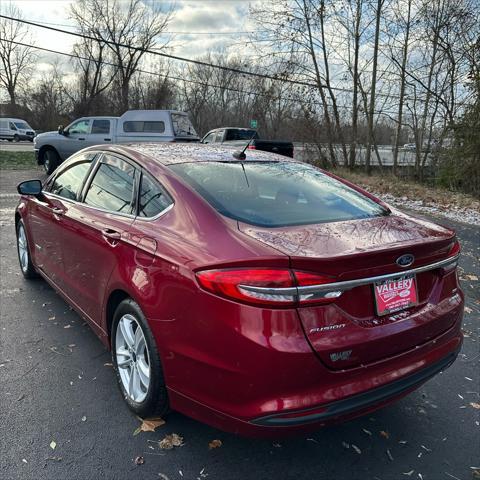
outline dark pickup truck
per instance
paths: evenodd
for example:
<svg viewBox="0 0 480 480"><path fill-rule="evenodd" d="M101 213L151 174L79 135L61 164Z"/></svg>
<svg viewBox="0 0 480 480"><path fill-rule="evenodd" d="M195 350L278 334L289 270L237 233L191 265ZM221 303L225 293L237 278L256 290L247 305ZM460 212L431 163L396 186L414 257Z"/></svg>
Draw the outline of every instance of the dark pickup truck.
<svg viewBox="0 0 480 480"><path fill-rule="evenodd" d="M294 150L293 142L272 140L263 140L259 138L258 133L254 129L231 127L225 127L216 129L210 131L202 138L201 143L216 143L241 147L245 146L248 141L252 139L248 148L271 152L286 156L293 158Z"/></svg>

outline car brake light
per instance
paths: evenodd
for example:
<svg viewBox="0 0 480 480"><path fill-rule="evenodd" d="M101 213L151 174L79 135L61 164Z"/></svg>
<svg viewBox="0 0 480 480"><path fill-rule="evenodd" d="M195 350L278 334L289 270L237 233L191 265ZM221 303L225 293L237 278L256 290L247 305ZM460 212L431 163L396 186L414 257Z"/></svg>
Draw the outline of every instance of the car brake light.
<svg viewBox="0 0 480 480"><path fill-rule="evenodd" d="M456 240L455 240L448 254L448 258L452 258L452 262L443 267L442 268L443 273L447 273L454 270L457 266L458 262L458 257L460 253L461 249L460 243Z"/></svg>
<svg viewBox="0 0 480 480"><path fill-rule="evenodd" d="M196 274L199 284L206 290L217 295L242 302L258 305L285 307L292 307L307 303L331 301L342 293L319 298L315 295L301 293L298 287L305 287L333 282L332 278L307 272L294 271L287 269L266 269L256 268L252 269L244 268L242 269L228 269L201 271Z"/></svg>
<svg viewBox="0 0 480 480"><path fill-rule="evenodd" d="M254 145L250 145L249 144L248 149L252 150L256 150L256 146Z"/></svg>

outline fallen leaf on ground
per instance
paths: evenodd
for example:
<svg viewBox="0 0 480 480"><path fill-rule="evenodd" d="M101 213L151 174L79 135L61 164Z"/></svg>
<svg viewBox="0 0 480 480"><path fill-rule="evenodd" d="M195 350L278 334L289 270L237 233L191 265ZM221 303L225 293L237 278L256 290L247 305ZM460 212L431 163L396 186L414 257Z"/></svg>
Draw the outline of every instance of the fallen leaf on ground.
<svg viewBox="0 0 480 480"><path fill-rule="evenodd" d="M362 453L360 449L360 448L353 444L351 445L353 450L358 454L361 454Z"/></svg>
<svg viewBox="0 0 480 480"><path fill-rule="evenodd" d="M478 281L478 277L476 275L470 274L466 274L465 277L469 280L474 281Z"/></svg>
<svg viewBox="0 0 480 480"><path fill-rule="evenodd" d="M372 436L372 435L371 431L368 430L363 428L362 431L363 429L363 433L364 431L367 435Z"/></svg>
<svg viewBox="0 0 480 480"><path fill-rule="evenodd" d="M62 328L66 329L71 328L71 325L67 324L69 325L66 325Z"/></svg>
<svg viewBox="0 0 480 480"><path fill-rule="evenodd" d="M136 435L141 432L154 432L156 428L160 427L166 423L162 418L158 417L151 417L153 418L141 419L139 418L142 422L140 426L134 431L133 435Z"/></svg>
<svg viewBox="0 0 480 480"><path fill-rule="evenodd" d="M57 444L56 443L56 442L52 440L50 444L50 448L53 450L55 449Z"/></svg>
<svg viewBox="0 0 480 480"><path fill-rule="evenodd" d="M84 416L81 418L82 422L85 422L87 420L86 416Z"/></svg>
<svg viewBox="0 0 480 480"><path fill-rule="evenodd" d="M23 463L27 464L28 463L26 459L24 457L22 460Z"/></svg>
<svg viewBox="0 0 480 480"><path fill-rule="evenodd" d="M162 439L159 443L159 448L167 450L171 449L175 447L183 446L183 437L182 437L175 433L167 435L166 435L164 439Z"/></svg>
<svg viewBox="0 0 480 480"><path fill-rule="evenodd" d="M402 474L406 476L411 476L414 472L414 470L412 470L408 472L403 472Z"/></svg>
<svg viewBox="0 0 480 480"><path fill-rule="evenodd" d="M222 441L217 439L210 441L209 444L209 450L221 447L222 445Z"/></svg>
<svg viewBox="0 0 480 480"><path fill-rule="evenodd" d="M137 456L134 461L136 465L141 465L145 463L144 457L142 456Z"/></svg>
<svg viewBox="0 0 480 480"><path fill-rule="evenodd" d="M480 405L479 403L471 402L470 405L475 409L480 409Z"/></svg>
<svg viewBox="0 0 480 480"><path fill-rule="evenodd" d="M465 313L472 313L473 310L470 308L466 306L464 308Z"/></svg>
<svg viewBox="0 0 480 480"><path fill-rule="evenodd" d="M388 439L389 439L390 435L387 431L380 431L380 435L385 438Z"/></svg>
<svg viewBox="0 0 480 480"><path fill-rule="evenodd" d="M104 363L104 366L109 367L113 367L113 365L114 364L110 363L106 362L108 363Z"/></svg>
<svg viewBox="0 0 480 480"><path fill-rule="evenodd" d="M48 320L52 321L56 319L56 317L54 316L50 317L49 316Z"/></svg>
<svg viewBox="0 0 480 480"><path fill-rule="evenodd" d="M386 452L387 455L390 460L390 461L394 461L394 459L389 449L387 449Z"/></svg>

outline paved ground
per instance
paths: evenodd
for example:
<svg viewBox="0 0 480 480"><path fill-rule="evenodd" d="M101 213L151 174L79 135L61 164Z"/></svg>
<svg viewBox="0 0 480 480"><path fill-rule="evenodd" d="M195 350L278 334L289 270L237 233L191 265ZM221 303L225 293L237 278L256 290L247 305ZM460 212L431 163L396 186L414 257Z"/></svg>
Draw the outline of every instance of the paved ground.
<svg viewBox="0 0 480 480"><path fill-rule="evenodd" d="M0 151L10 151L29 152L33 152L34 148L33 147L33 142L27 141L22 141L17 143L13 142L4 141L0 141Z"/></svg>
<svg viewBox="0 0 480 480"><path fill-rule="evenodd" d="M0 172L0 265L1 269L0 342L0 479L70 479L181 479L236 480L291 479L360 480L369 479L472 480L476 475L472 467L480 468L479 412L470 403L479 403L480 363L478 328L480 305L479 282L473 279L480 276L478 226L442 221L456 227L465 251L461 259L462 275L462 284L467 296L465 327L466 337L461 355L452 367L397 404L343 425L327 428L310 435L286 440L271 441L243 439L214 429L176 413L167 418L167 424L153 433L132 434L140 423L124 405L116 386L108 354L89 328L43 281L26 282L20 275L16 257L13 225L14 187L19 180L33 177L37 172ZM185 446L169 451L160 451L155 442L174 432L184 437ZM217 438L224 443L220 448L209 450L208 442ZM134 458L141 455L146 462L136 466ZM57 444L55 450L50 447L52 440Z"/></svg>

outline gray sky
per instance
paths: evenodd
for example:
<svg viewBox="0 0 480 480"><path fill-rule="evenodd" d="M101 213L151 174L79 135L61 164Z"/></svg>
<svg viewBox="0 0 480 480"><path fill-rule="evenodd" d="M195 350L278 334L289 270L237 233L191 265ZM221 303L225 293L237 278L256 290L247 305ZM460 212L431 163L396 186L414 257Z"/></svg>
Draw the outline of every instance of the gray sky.
<svg viewBox="0 0 480 480"><path fill-rule="evenodd" d="M252 31L254 27L248 19L249 5L256 2L245 0L177 0L173 2L160 0L167 8L173 4L175 10L172 20L168 28L168 32L186 32L167 34L160 41L170 38L171 53L181 56L190 57L200 56L213 51L221 50L232 51L249 39L247 33L232 33L239 32ZM72 0L0 0L0 10L3 14L11 2L21 10L24 19L67 30L74 30L74 24L69 18L69 7ZM70 53L76 37L35 27L31 27L31 35L36 46ZM40 52L37 73L49 68L49 64L58 59L63 63L68 62L66 57Z"/></svg>

